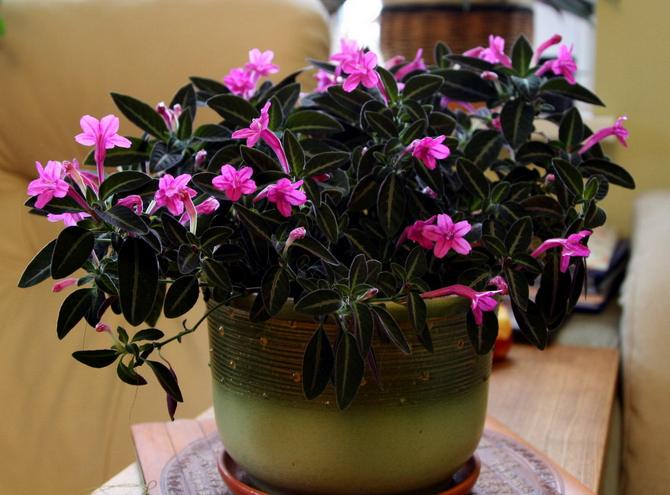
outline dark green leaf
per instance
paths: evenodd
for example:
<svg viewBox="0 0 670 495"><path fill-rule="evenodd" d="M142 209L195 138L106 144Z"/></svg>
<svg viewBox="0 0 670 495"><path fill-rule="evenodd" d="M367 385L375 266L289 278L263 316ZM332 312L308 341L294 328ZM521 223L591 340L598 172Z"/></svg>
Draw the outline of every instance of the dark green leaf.
<svg viewBox="0 0 670 495"><path fill-rule="evenodd" d="M178 139L185 141L189 139L192 135L193 117L189 111L185 111L178 117L178 127L176 135Z"/></svg>
<svg viewBox="0 0 670 495"><path fill-rule="evenodd" d="M349 333L344 333L341 337L337 347L335 358L335 383L337 406L342 410L346 409L354 399L364 375L365 364L357 348L355 337Z"/></svg>
<svg viewBox="0 0 670 495"><path fill-rule="evenodd" d="M342 303L340 295L332 289L318 289L303 296L295 305L295 310L304 313L315 315L325 315L337 311L340 307Z"/></svg>
<svg viewBox="0 0 670 495"><path fill-rule="evenodd" d="M317 221L320 228L330 242L335 243L339 237L339 228L336 216L332 209L324 202L317 210Z"/></svg>
<svg viewBox="0 0 670 495"><path fill-rule="evenodd" d="M124 364L122 360L119 360L117 367L117 374L120 379L127 384L135 386L139 386L147 384L147 382L142 376L137 373L131 368Z"/></svg>
<svg viewBox="0 0 670 495"><path fill-rule="evenodd" d="M213 186L212 181L216 176L216 174L209 172L201 172L192 176L192 182L195 187L205 193L216 198L221 199L227 201L229 200L223 191Z"/></svg>
<svg viewBox="0 0 670 495"><path fill-rule="evenodd" d="M444 84L442 85L441 92L448 97L457 101L474 102L487 101L496 97L496 91L493 85L489 82L484 80L476 74L472 72L463 70L448 70L439 70L439 74L444 77Z"/></svg>
<svg viewBox="0 0 670 495"><path fill-rule="evenodd" d="M378 184L372 175L367 175L357 182L353 189L349 200L348 209L350 211L360 211L371 208L375 204L375 200L377 196L379 186Z"/></svg>
<svg viewBox="0 0 670 495"><path fill-rule="evenodd" d="M522 77L528 74L533 54L533 50L530 44L524 35L522 33L514 44L512 50L512 66Z"/></svg>
<svg viewBox="0 0 670 495"><path fill-rule="evenodd" d="M407 307L410 320L415 331L419 334L423 333L424 329L426 328L427 308L425 302L417 292L410 292L408 295L408 303Z"/></svg>
<svg viewBox="0 0 670 495"><path fill-rule="evenodd" d="M386 335L397 348L406 354L410 354L411 352L408 342L401 328L393 316L382 306L372 306L372 310L379 324Z"/></svg>
<svg viewBox="0 0 670 495"><path fill-rule="evenodd" d="M178 222L174 217L167 213L161 213L161 221L166 238L173 246L177 247L189 243L185 227Z"/></svg>
<svg viewBox="0 0 670 495"><path fill-rule="evenodd" d="M505 279L508 285L511 298L516 305L523 310L525 310L529 301L529 292L528 283L526 277L519 271L514 270L508 267L506 267L504 271Z"/></svg>
<svg viewBox="0 0 670 495"><path fill-rule="evenodd" d="M559 128L559 139L567 149L567 151L571 151L578 147L583 138L584 132L584 127L580 113L576 107L573 107L566 112L561 120Z"/></svg>
<svg viewBox="0 0 670 495"><path fill-rule="evenodd" d="M354 288L359 285L363 283L367 280L368 273L367 269L367 265L365 255L361 253L356 255L352 261L351 265L349 269L349 287Z"/></svg>
<svg viewBox="0 0 670 495"><path fill-rule="evenodd" d="M98 211L97 213L104 222L123 231L123 232L142 235L149 232L149 225L131 209L125 206L117 204L106 211Z"/></svg>
<svg viewBox="0 0 670 495"><path fill-rule="evenodd" d="M189 83L179 89L173 98L169 106L171 108L178 104L179 104L184 112L188 109L192 119L195 117L197 106L196 94L192 84Z"/></svg>
<svg viewBox="0 0 670 495"><path fill-rule="evenodd" d="M565 78L560 77L550 79L541 86L540 90L541 92L550 93L599 106L604 106L604 103L593 93L579 84L570 84Z"/></svg>
<svg viewBox="0 0 670 495"><path fill-rule="evenodd" d="M361 302L353 302L351 305L351 309L356 331L356 336L358 343L361 356L366 357L371 347L372 339L373 338L374 324L372 314L370 308L365 304Z"/></svg>
<svg viewBox="0 0 670 495"><path fill-rule="evenodd" d="M178 248L177 263L179 272L183 274L189 274L197 269L200 261L199 252L196 247L190 244L183 244Z"/></svg>
<svg viewBox="0 0 670 495"><path fill-rule="evenodd" d="M207 257L202 264L203 270L208 282L212 285L225 291L231 290L232 286L232 281L224 264L216 260Z"/></svg>
<svg viewBox="0 0 670 495"><path fill-rule="evenodd" d="M530 217L523 217L516 221L510 228L505 237L505 243L507 254L514 255L518 253L527 253L533 234L533 225Z"/></svg>
<svg viewBox="0 0 670 495"><path fill-rule="evenodd" d="M100 187L99 194L100 199L104 200L114 194L131 191L139 188L151 181L151 177L143 173L134 171L121 171L110 175L107 177Z"/></svg>
<svg viewBox="0 0 670 495"><path fill-rule="evenodd" d="M635 189L635 182L632 176L627 171L617 164L601 159L591 159L584 162L580 165L579 169L583 175L589 175L596 174L604 176L610 183L631 189Z"/></svg>
<svg viewBox="0 0 670 495"><path fill-rule="evenodd" d="M309 159L305 167L304 176L311 177L336 170L349 161L351 156L350 153L338 151L332 151L318 154Z"/></svg>
<svg viewBox="0 0 670 495"><path fill-rule="evenodd" d="M151 368L160 384L168 395L178 402L183 402L183 398L175 377L168 367L157 361L146 360L146 362Z"/></svg>
<svg viewBox="0 0 670 495"><path fill-rule="evenodd" d="M535 302L543 315L549 329L550 330L557 328L564 320L567 315L569 304L571 288L571 280L569 272L560 272L560 263L558 255L554 254L545 257L545 264Z"/></svg>
<svg viewBox="0 0 670 495"><path fill-rule="evenodd" d="M158 264L155 253L151 247L143 240L130 237L125 239L118 256L119 285L119 294L122 311L125 318L130 324L136 326L142 323L151 312L158 288Z"/></svg>
<svg viewBox="0 0 670 495"><path fill-rule="evenodd" d="M404 217L405 205L405 197L398 176L394 173L390 173L384 180L379 190L377 197L377 213L381 227L390 239L402 225Z"/></svg>
<svg viewBox="0 0 670 495"><path fill-rule="evenodd" d="M415 246L410 252L405 263L405 272L406 270L408 281L415 277L422 277L426 272L428 267L425 249L419 246Z"/></svg>
<svg viewBox="0 0 670 495"><path fill-rule="evenodd" d="M526 211L527 212L534 215L546 215L562 219L563 217L563 209L559 203L553 197L538 195L536 196L532 196L522 201L521 204Z"/></svg>
<svg viewBox="0 0 670 495"><path fill-rule="evenodd" d="M537 141L530 141L521 145L516 154L516 159L523 164L527 164L531 163L543 166L546 166L556 155L553 148L548 144Z"/></svg>
<svg viewBox="0 0 670 495"><path fill-rule="evenodd" d="M305 237L301 239L297 239L291 246L291 249L296 248L301 248L309 252L327 263L338 266L339 262L329 250L318 241L310 237Z"/></svg>
<svg viewBox="0 0 670 495"><path fill-rule="evenodd" d="M332 349L326 333L320 324L306 347L303 359L302 378L303 391L307 400L312 400L321 394L330 380L332 374L334 363L334 357Z"/></svg>
<svg viewBox="0 0 670 495"><path fill-rule="evenodd" d="M565 187L575 195L582 195L584 185L582 177L578 169L565 160L555 159L552 162L553 167L558 177Z"/></svg>
<svg viewBox="0 0 670 495"><path fill-rule="evenodd" d="M404 99L419 100L432 96L442 85L444 81L443 78L437 75L429 74L419 74L411 77L406 81L402 94Z"/></svg>
<svg viewBox="0 0 670 495"><path fill-rule="evenodd" d="M164 313L167 318L176 318L188 312L196 303L199 296L198 281L196 277L190 276L182 276L174 281L170 286L166 294L164 304Z"/></svg>
<svg viewBox="0 0 670 495"><path fill-rule="evenodd" d="M477 325L474 319L473 313L469 311L466 318L468 336L477 354L482 355L488 354L495 344L498 333L498 321L495 312L483 312L483 318L482 325Z"/></svg>
<svg viewBox="0 0 670 495"><path fill-rule="evenodd" d="M94 237L92 233L87 230L77 226L71 226L64 229L59 235L54 246L51 261L51 276L55 279L63 278L69 275L82 266L92 253L94 245Z"/></svg>
<svg viewBox="0 0 670 495"><path fill-rule="evenodd" d="M95 291L90 289L82 288L69 294L63 302L59 311L57 326L57 334L59 339L63 339L86 314L89 311L95 300L94 297Z"/></svg>
<svg viewBox="0 0 670 495"><path fill-rule="evenodd" d="M235 205L235 210L241 221L245 224L252 234L262 239L270 241L271 237L270 229L265 219L259 213L254 210L248 209L238 204Z"/></svg>
<svg viewBox="0 0 670 495"><path fill-rule="evenodd" d="M398 87L394 75L384 68L380 66L377 66L376 69L379 74L387 96L391 103L396 103L398 96Z"/></svg>
<svg viewBox="0 0 670 495"><path fill-rule="evenodd" d="M511 146L515 149L528 140L533 130L534 111L532 106L521 99L517 98L509 101L505 104L501 112L500 119L504 135Z"/></svg>
<svg viewBox="0 0 670 495"><path fill-rule="evenodd" d="M132 97L115 93L111 93L112 98L119 109L126 118L141 129L156 137L161 138L168 134L168 130L162 117L151 106Z"/></svg>
<svg viewBox="0 0 670 495"><path fill-rule="evenodd" d="M250 124L251 120L259 116L259 112L248 102L242 98L231 94L219 94L208 99L206 104L224 118L227 126L233 128L237 126L246 127Z"/></svg>
<svg viewBox="0 0 670 495"><path fill-rule="evenodd" d="M164 337L164 333L160 330L155 328L146 328L148 329L143 329L137 332L133 337L131 341L134 342L145 340L153 341L158 340Z"/></svg>
<svg viewBox="0 0 670 495"><path fill-rule="evenodd" d="M489 194L489 183L481 170L472 162L462 158L458 160L456 169L465 189L475 196L481 199L487 198Z"/></svg>
<svg viewBox="0 0 670 495"><path fill-rule="evenodd" d="M443 41L439 41L435 44L434 51L434 61L437 66L441 68L444 68L448 66L448 62L447 57L449 55L450 51L447 45Z"/></svg>
<svg viewBox="0 0 670 495"><path fill-rule="evenodd" d="M150 146L148 140L132 137L127 137L131 142L131 146L128 148L117 147L106 151L105 161L104 165L107 167L116 167L132 165L143 163L149 159L150 155ZM95 165L94 149L85 157L84 164L89 165Z"/></svg>
<svg viewBox="0 0 670 495"><path fill-rule="evenodd" d="M417 120L408 126L401 132L400 137L401 142L406 146L416 139L426 136L425 135L427 124L425 120Z"/></svg>
<svg viewBox="0 0 670 495"><path fill-rule="evenodd" d="M209 96L220 94L229 93L229 91L227 87L219 82L211 79L192 76L193 77L188 78L193 82L197 89L205 93Z"/></svg>
<svg viewBox="0 0 670 495"><path fill-rule="evenodd" d="M435 111L430 113L429 120L429 124L432 129L438 134L446 135L447 136L451 135L456 127L456 122L453 118L446 114L441 112Z"/></svg>
<svg viewBox="0 0 670 495"><path fill-rule="evenodd" d="M494 130L481 130L476 132L466 146L464 152L466 157L483 169L489 166L499 155L503 145L503 139L499 132Z"/></svg>
<svg viewBox="0 0 670 495"><path fill-rule="evenodd" d="M216 124L205 124L198 127L193 134L193 137L201 141L208 143L221 143L231 138L231 132L226 127Z"/></svg>
<svg viewBox="0 0 670 495"><path fill-rule="evenodd" d="M296 111L289 115L286 124L286 128L296 133L325 133L340 132L344 130L341 124L328 114L319 111L311 110Z"/></svg>
<svg viewBox="0 0 670 495"><path fill-rule="evenodd" d="M294 134L290 130L284 131L283 140L283 144L286 155L293 172L296 175L301 175L305 164L305 155L302 147Z"/></svg>
<svg viewBox="0 0 670 495"><path fill-rule="evenodd" d="M39 253L31 260L22 275L18 283L18 287L25 288L33 286L49 278L51 274L51 262L53 253L57 240L54 239L41 249Z"/></svg>
<svg viewBox="0 0 670 495"><path fill-rule="evenodd" d="M97 368L103 368L112 364L116 361L118 355L117 351L110 349L102 349L100 350L91 350L75 351L72 355L76 360L90 367Z"/></svg>
<svg viewBox="0 0 670 495"><path fill-rule="evenodd" d="M534 345L540 349L544 349L548 342L549 335L545 321L537 306L533 301L528 301L526 309L521 308L515 304L512 304L513 313L522 334Z"/></svg>
<svg viewBox="0 0 670 495"><path fill-rule="evenodd" d="M266 311L271 316L277 314L281 309L289 296L290 285L288 276L285 270L281 267L272 267L267 271L263 277L261 285L261 293Z"/></svg>
<svg viewBox="0 0 670 495"><path fill-rule="evenodd" d="M385 114L381 112L365 111L364 114L365 119L373 130L383 138L392 138L398 135L397 129L392 119Z"/></svg>

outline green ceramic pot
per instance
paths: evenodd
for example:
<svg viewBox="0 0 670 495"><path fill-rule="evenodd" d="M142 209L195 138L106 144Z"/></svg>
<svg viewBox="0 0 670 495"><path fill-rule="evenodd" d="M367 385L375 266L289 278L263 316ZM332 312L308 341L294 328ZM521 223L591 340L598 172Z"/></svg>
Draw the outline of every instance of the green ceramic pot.
<svg viewBox="0 0 670 495"><path fill-rule="evenodd" d="M337 409L332 385L315 400L307 401L302 394L301 373L303 351L316 326L312 319L293 311L290 303L274 318L262 323L249 322L244 306L219 308L209 316L214 407L219 433L228 452L253 477L270 486L282 488L288 493L331 494L384 494L416 491L448 479L474 452L483 430L491 365L491 355L479 356L474 352L467 337L465 320L468 304L462 299L453 297L428 301L428 319L435 350L430 354L416 341L403 305L385 304L401 325L412 345L412 355L404 355L391 344L375 341L376 354L381 372L381 388L368 374L352 404L345 412ZM335 328L328 328L329 337L334 340Z"/></svg>

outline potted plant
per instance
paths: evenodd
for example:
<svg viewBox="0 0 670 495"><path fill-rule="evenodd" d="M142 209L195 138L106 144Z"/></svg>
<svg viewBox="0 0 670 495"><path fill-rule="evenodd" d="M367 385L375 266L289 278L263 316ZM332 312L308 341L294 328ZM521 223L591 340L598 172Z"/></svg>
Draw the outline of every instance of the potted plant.
<svg viewBox="0 0 670 495"><path fill-rule="evenodd" d="M599 203L611 184L634 188L632 176L605 157L598 142L611 134L626 143L623 121L594 133L584 125L576 106L558 114L546 100L550 95L601 105L599 98L573 81L575 66L568 53L537 66L538 55L521 36L509 55L486 47L465 56L450 54L444 43L436 45L433 64L422 60L386 69L378 65L375 54L346 41L329 62L312 62L319 70L317 91L301 96L295 72L276 84L259 80L276 71L271 52L251 51L248 65L231 70L222 83L194 76L167 105L150 106L126 95L111 95L122 113L142 130L142 137L121 137L118 118L82 116L77 142L93 149L81 166L76 160L36 165L40 176L29 184L27 207L67 227L32 259L19 283L22 288L56 278L55 291L76 285L62 303L56 330L61 340L83 319L110 338L72 356L95 368L114 366L121 381L140 387L152 373L166 392L170 417L183 399L175 371L164 358L166 347L209 322L215 412L226 449L250 474L271 485L309 493L387 493L420 489L446 479L473 454L483 428L492 349L497 333L496 306L508 294L521 331L540 350L572 309L582 291L589 233L606 221ZM203 295L209 310L200 320L168 335L155 327L160 315L178 319ZM206 104L224 120L195 125L196 111ZM533 132L536 119L547 119L557 126L557 139ZM110 312L122 314L128 325L114 329L105 323ZM528 297L531 284L539 287L534 298Z"/></svg>

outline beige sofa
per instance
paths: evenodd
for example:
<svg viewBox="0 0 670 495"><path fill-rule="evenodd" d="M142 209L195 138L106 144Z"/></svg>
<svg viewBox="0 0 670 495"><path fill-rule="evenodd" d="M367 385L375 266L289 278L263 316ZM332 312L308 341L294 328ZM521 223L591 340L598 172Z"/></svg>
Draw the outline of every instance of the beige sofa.
<svg viewBox="0 0 670 495"><path fill-rule="evenodd" d="M0 494L86 494L134 459L129 432L130 422L167 419L164 396L155 385L135 390L119 381L112 370L91 370L72 360L70 353L85 346L106 345L105 336L81 326L60 343L56 338L55 322L64 294L52 294L48 283L26 290L15 288L20 274L32 255L56 235L60 227L28 214L24 206L27 182L35 176L34 160L82 158L87 151L73 141L81 114L100 116L116 111L109 95L110 90L131 94L152 104L169 99L191 74L219 79L232 67L244 63L249 48L273 49L284 75L305 65L305 58L326 58L330 42L327 14L318 0L3 0L0 10L6 24L6 34L0 41L0 233L0 415ZM166 354L177 371L186 396L177 416L192 417L211 404L207 336L201 332ZM121 133L138 133L128 122L122 120Z"/></svg>

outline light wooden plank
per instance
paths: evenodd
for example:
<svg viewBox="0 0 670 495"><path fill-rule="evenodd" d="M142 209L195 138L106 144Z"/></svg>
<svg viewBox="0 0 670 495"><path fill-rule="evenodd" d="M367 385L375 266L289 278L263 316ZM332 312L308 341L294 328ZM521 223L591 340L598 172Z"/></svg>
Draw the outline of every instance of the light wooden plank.
<svg viewBox="0 0 670 495"><path fill-rule="evenodd" d="M159 488L158 483L160 479L160 474L163 467L176 453L166 432L166 423L147 423L139 425L132 425L130 429L134 432L136 428L141 428L143 432L142 436L132 435L137 438L135 447L138 454L138 460L141 467L141 472L145 473L145 481L149 495L155 495L159 493ZM152 455L141 455L150 451Z"/></svg>
<svg viewBox="0 0 670 495"><path fill-rule="evenodd" d="M491 379L488 413L498 419L536 448L543 452L595 492L599 489L603 470L607 438L616 386L619 359L618 352L612 349L554 346L542 352L525 345L514 345L511 351L508 360L495 366Z"/></svg>

